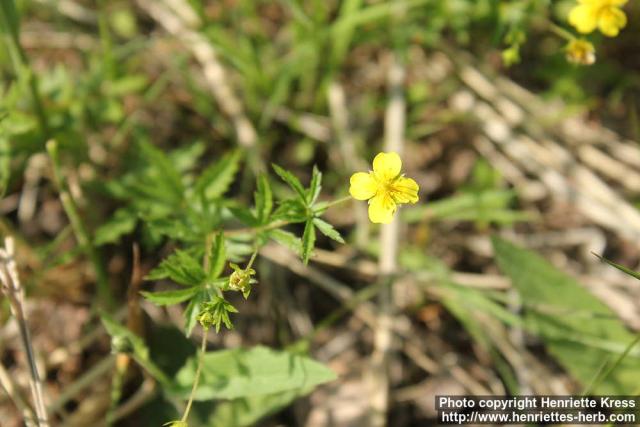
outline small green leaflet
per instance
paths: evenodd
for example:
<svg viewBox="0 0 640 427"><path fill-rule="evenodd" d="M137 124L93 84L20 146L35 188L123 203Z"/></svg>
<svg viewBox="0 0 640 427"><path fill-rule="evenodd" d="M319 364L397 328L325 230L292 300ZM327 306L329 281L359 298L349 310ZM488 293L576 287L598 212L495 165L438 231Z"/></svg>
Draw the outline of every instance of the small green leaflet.
<svg viewBox="0 0 640 427"><path fill-rule="evenodd" d="M319 218L314 218L313 221L314 225L319 229L321 233L330 238L340 243L346 243L338 231L329 223Z"/></svg>
<svg viewBox="0 0 640 427"><path fill-rule="evenodd" d="M316 201L319 195L321 190L322 174L314 164L311 182L308 190L307 191L307 202L308 206L312 206Z"/></svg>
<svg viewBox="0 0 640 427"><path fill-rule="evenodd" d="M163 260L160 265L151 271L146 278L148 280L157 280L165 278L169 278L175 282L183 285L192 286L200 285L205 279L206 275L200 263L184 250L176 250L173 254Z"/></svg>
<svg viewBox="0 0 640 427"><path fill-rule="evenodd" d="M226 155L216 163L210 166L200 175L195 184L195 188L196 192L204 195L209 200L217 198L223 195L229 188L234 178L238 168L241 157L241 152L236 150Z"/></svg>
<svg viewBox="0 0 640 427"><path fill-rule="evenodd" d="M302 201L306 204L307 200L307 196L305 191L299 179L290 172L275 164L271 164L274 170L280 177L284 181L294 190L300 199Z"/></svg>
<svg viewBox="0 0 640 427"><path fill-rule="evenodd" d="M201 288L197 286L175 290L161 291L153 292L141 291L141 293L146 299L155 304L161 306L178 304L189 299L200 292Z"/></svg>
<svg viewBox="0 0 640 427"><path fill-rule="evenodd" d="M94 244L98 246L118 242L121 236L131 233L135 228L138 219L136 213L129 209L125 208L120 208L103 224L95 230Z"/></svg>
<svg viewBox="0 0 640 427"><path fill-rule="evenodd" d="M260 174L257 179L257 189L254 194L256 214L259 224L264 224L268 223L269 217L273 208L273 197L270 185L266 174Z"/></svg>
<svg viewBox="0 0 640 427"><path fill-rule="evenodd" d="M276 229L269 231L269 237L298 254L299 256L302 252L302 244L301 239L292 233L281 229Z"/></svg>
<svg viewBox="0 0 640 427"><path fill-rule="evenodd" d="M217 233L212 241L212 245L210 250L209 267L208 278L213 279L217 278L223 272L226 260L226 250L224 234L222 233Z"/></svg>

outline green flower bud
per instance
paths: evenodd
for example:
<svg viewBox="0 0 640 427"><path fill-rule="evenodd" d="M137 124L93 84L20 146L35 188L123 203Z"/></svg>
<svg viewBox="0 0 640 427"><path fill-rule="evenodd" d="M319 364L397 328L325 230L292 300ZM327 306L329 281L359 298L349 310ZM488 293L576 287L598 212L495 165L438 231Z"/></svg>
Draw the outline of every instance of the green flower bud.
<svg viewBox="0 0 640 427"><path fill-rule="evenodd" d="M237 265L232 263L230 265L234 270L229 279L228 289L242 292L245 299L247 299L252 289L252 285L257 283L257 281L251 277L256 274L255 270L251 268L243 269Z"/></svg>

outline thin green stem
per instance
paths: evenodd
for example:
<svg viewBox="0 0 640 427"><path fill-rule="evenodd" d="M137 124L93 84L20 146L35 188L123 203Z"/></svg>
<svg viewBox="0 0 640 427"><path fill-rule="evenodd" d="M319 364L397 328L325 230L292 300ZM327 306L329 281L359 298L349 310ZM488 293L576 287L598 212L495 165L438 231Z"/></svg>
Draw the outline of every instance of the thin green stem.
<svg viewBox="0 0 640 427"><path fill-rule="evenodd" d="M108 277L101 260L99 252L94 246L92 241L79 213L76 203L67 188L66 183L62 175L58 154L58 149L56 141L50 140L46 146L52 162L54 175L54 180L60 194L60 199L64 210L68 217L75 236L81 248L92 264L96 275L96 280L101 304L103 304L107 307L112 307L113 303L113 298L109 286Z"/></svg>
<svg viewBox="0 0 640 427"><path fill-rule="evenodd" d="M246 267L246 270L250 269L252 266L257 256L258 252L258 248L256 247L253 252L251 257Z"/></svg>
<svg viewBox="0 0 640 427"><path fill-rule="evenodd" d="M328 203L324 206L323 205L323 209L327 209L347 201L352 200L352 197L350 196L346 196Z"/></svg>
<svg viewBox="0 0 640 427"><path fill-rule="evenodd" d="M568 31L549 20L547 20L546 23L549 30L558 36L569 41L575 40L576 38L572 33Z"/></svg>
<svg viewBox="0 0 640 427"><path fill-rule="evenodd" d="M188 418L193 402L196 390L198 386L201 374L202 367L204 363L204 357L206 350L207 337L208 329L204 329L202 339L198 361L198 365L196 371L194 381L186 408L181 419L182 422L186 422Z"/></svg>
<svg viewBox="0 0 640 427"><path fill-rule="evenodd" d="M19 22L13 1L0 1L0 24L7 29L4 33L9 50L14 70L17 75L26 83L32 98L34 109L36 114L43 138L46 140L50 135L49 121L39 91L37 78L30 66L28 59L19 39Z"/></svg>

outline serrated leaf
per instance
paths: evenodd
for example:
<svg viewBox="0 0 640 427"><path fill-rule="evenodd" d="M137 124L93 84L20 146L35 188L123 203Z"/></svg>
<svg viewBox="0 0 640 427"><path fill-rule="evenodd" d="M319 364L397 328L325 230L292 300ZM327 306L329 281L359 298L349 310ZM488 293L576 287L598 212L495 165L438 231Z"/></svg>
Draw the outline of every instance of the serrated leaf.
<svg viewBox="0 0 640 427"><path fill-rule="evenodd" d="M275 164L271 164L274 170L279 176L285 182L292 188L299 198L300 202L307 203L306 193L299 179L290 172Z"/></svg>
<svg viewBox="0 0 640 427"><path fill-rule="evenodd" d="M180 175L168 157L164 152L153 145L144 141L139 143L140 150L145 159L149 164L156 190L155 194L163 195L163 191L169 191L174 200L182 200L185 192Z"/></svg>
<svg viewBox="0 0 640 427"><path fill-rule="evenodd" d="M604 361L612 360L625 351L635 338L611 309L581 286L572 278L558 270L536 254L498 238L493 238L493 244L499 268L509 276L524 302L526 324L528 329L542 338L551 354L579 381L585 385L589 383ZM595 391L598 394L623 394L635 392L640 381L640 374L637 369L639 355L637 351L628 355Z"/></svg>
<svg viewBox="0 0 640 427"><path fill-rule="evenodd" d="M312 219L308 219L305 225L302 240L302 257L304 264L307 264L312 253L314 248L316 236L315 233L315 227Z"/></svg>
<svg viewBox="0 0 640 427"><path fill-rule="evenodd" d="M94 238L94 244L99 246L106 244L115 243L119 240L121 236L128 234L134 230L137 222L137 215L133 212L125 208L120 208L112 216L95 231Z"/></svg>
<svg viewBox="0 0 640 427"><path fill-rule="evenodd" d="M270 185L266 174L259 174L257 181L257 189L254 194L256 210L256 215L260 224L264 224L268 222L271 213L273 208L273 197Z"/></svg>
<svg viewBox="0 0 640 427"><path fill-rule="evenodd" d="M322 178L322 174L314 164L311 182L309 188L306 193L307 197L307 202L308 206L313 205L317 199L320 193L321 189Z"/></svg>
<svg viewBox="0 0 640 427"><path fill-rule="evenodd" d="M314 218L313 221L315 225L320 231L324 235L340 243L346 243L342 237L338 231L329 223L319 218Z"/></svg>
<svg viewBox="0 0 640 427"><path fill-rule="evenodd" d="M308 216L306 206L305 208L304 202L298 199L291 199L280 202L278 207L272 216L272 219L278 219L294 223L297 222L302 222L306 221Z"/></svg>
<svg viewBox="0 0 640 427"><path fill-rule="evenodd" d="M184 312L185 324L184 326L185 334L187 337L191 336L193 329L197 323L197 317L200 311L201 305L207 299L208 293L203 290L196 294L189 302Z"/></svg>
<svg viewBox="0 0 640 427"><path fill-rule="evenodd" d="M220 160L206 169L197 180L195 184L196 192L203 194L209 200L217 198L221 196L226 192L233 181L238 168L241 157L241 152L236 150L223 156Z"/></svg>
<svg viewBox="0 0 640 427"><path fill-rule="evenodd" d="M199 286L192 287L176 290L161 291L153 292L141 291L141 293L146 299L155 304L160 306L173 305L186 301L198 293L201 289Z"/></svg>
<svg viewBox="0 0 640 427"><path fill-rule="evenodd" d="M231 212L234 217L244 224L252 227L260 225L260 221L254 215L251 210L244 207L228 207L229 211Z"/></svg>
<svg viewBox="0 0 640 427"><path fill-rule="evenodd" d="M269 231L269 237L298 254L299 256L302 252L302 240L292 233L284 230L278 229L273 230Z"/></svg>
<svg viewBox="0 0 640 427"><path fill-rule="evenodd" d="M297 390L315 386L335 379L335 374L328 368L312 359L284 351L277 351L264 347L259 346L249 349L234 349L209 352L204 355L200 382L195 394L195 400L230 399L252 396L260 396L292 390ZM192 386L196 369L196 358L192 358L176 375L176 381L181 391L180 395L187 396Z"/></svg>
<svg viewBox="0 0 640 427"><path fill-rule="evenodd" d="M224 234L222 233L217 233L214 238L212 242L212 247L210 252L209 267L209 271L208 275L209 279L213 279L218 278L224 269L226 260L226 250Z"/></svg>
<svg viewBox="0 0 640 427"><path fill-rule="evenodd" d="M188 253L182 250L176 250L174 253L162 261L159 266L150 272L146 277L147 280L156 280L165 278L169 278L175 282L183 285L192 286L200 285L206 277L206 275L200 263Z"/></svg>

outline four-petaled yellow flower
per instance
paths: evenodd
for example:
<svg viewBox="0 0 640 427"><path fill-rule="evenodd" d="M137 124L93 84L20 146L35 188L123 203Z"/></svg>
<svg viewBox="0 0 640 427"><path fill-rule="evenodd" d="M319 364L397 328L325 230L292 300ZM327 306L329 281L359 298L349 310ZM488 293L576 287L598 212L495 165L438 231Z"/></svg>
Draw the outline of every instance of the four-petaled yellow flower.
<svg viewBox="0 0 640 427"><path fill-rule="evenodd" d="M358 200L369 200L369 206L368 210L369 218L373 223L390 223L397 208L397 204L410 203L416 203L418 199L418 184L412 179L404 177L401 173L402 162L398 154L394 152L385 153L381 152L373 159L373 170L367 173L359 172L352 175L350 179L350 195Z"/></svg>
<svg viewBox="0 0 640 427"><path fill-rule="evenodd" d="M583 39L573 39L566 45L566 56L568 61L575 64L586 65L590 65L594 63L596 58L595 55L595 49L593 44Z"/></svg>
<svg viewBox="0 0 640 427"><path fill-rule="evenodd" d="M581 33L590 33L597 28L605 35L611 37L617 36L619 32L627 23L627 18L621 7L629 0L578 0L578 4L569 12L569 22Z"/></svg>

